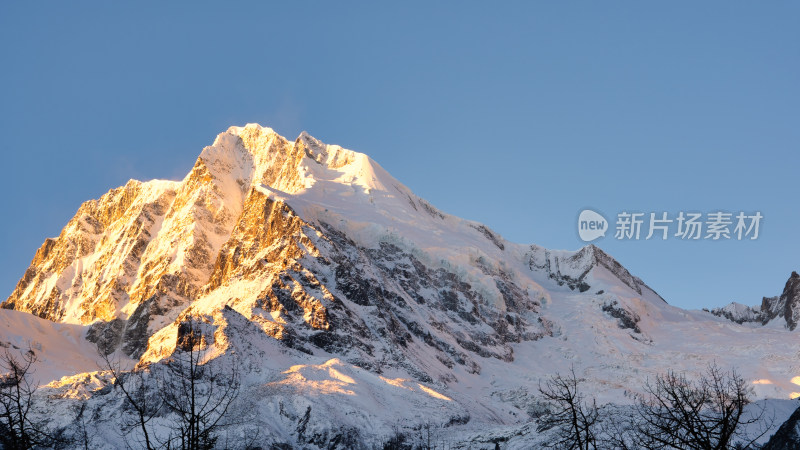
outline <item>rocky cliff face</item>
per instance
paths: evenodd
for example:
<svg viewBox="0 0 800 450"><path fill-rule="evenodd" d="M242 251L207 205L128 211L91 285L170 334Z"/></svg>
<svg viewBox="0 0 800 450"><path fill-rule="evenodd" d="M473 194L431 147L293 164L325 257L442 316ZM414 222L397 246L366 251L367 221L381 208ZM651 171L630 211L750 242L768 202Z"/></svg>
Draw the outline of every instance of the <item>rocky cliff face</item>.
<svg viewBox="0 0 800 450"><path fill-rule="evenodd" d="M269 129L251 126L230 129L203 151L190 173L181 182L155 181L143 183L134 180L94 201L85 202L57 239L46 240L3 308L29 312L53 321L92 325L87 337L108 353L120 347L131 356L140 356L149 337L188 308L206 312L229 304L260 325L267 334L310 354L310 347L348 354L353 362L369 368L387 361L414 367L413 363L393 355L414 341L430 349L445 366L464 365L475 373L481 369L470 355L490 356L505 360L514 359L508 343L537 339L551 332L548 323L538 315L542 292L517 283L513 270L503 269L493 259L476 256L472 263L493 292L473 285L449 267L432 267L385 237L368 245L354 241L325 218L302 219L282 196L307 190L316 184L332 184L331 176L313 176L313 170L333 172L353 165L347 189L363 195L383 187L367 157L333 146L327 146L305 134L290 143ZM391 178L389 182L404 203L435 221L446 217ZM470 226L475 235L497 246L500 239L484 226ZM389 343L377 350L378 342Z"/></svg>
<svg viewBox="0 0 800 450"><path fill-rule="evenodd" d="M800 319L800 276L797 272L793 272L787 281L781 295L773 297L764 297L760 308L756 308L734 303L722 308L716 308L710 311L714 315L726 318L737 323L750 323L764 325L771 323L780 323L790 330L795 330Z"/></svg>
<svg viewBox="0 0 800 450"><path fill-rule="evenodd" d="M264 183L289 192L299 189L298 162L312 154L309 146L310 138L302 137L292 144L268 129L252 126L232 129L220 135L213 145L204 149L190 173L181 182L153 181L144 183L132 180L123 187L111 191L99 199L84 203L57 239L47 239L37 252L29 268L3 307L32 313L54 321L83 324L95 323L102 331L93 334L129 333L128 339L146 340L146 334L173 320L182 309L220 281L220 270L218 257L223 245L232 246L229 241L236 225L243 226L256 207L249 201L253 183ZM141 345L135 345L134 353L142 351ZM109 344L118 338L103 338Z"/></svg>
<svg viewBox="0 0 800 450"><path fill-rule="evenodd" d="M647 292L665 302L657 293L650 288L640 279L630 274L621 264L599 248L591 244L575 252L566 255L562 253L557 254L538 246L531 246L529 261L529 267L533 270L540 270L561 286L567 286L571 289L576 289L582 293L592 288L587 281L587 277L593 269L600 267L609 271L614 278L638 294Z"/></svg>
<svg viewBox="0 0 800 450"><path fill-rule="evenodd" d="M798 408L790 417L787 421L782 424L776 432L762 448L762 450L800 450L800 408Z"/></svg>
<svg viewBox="0 0 800 450"><path fill-rule="evenodd" d="M792 273L786 284L782 293L779 297L768 298L764 298L762 302L761 310L763 317L763 322L766 323L777 318L785 322L787 329L794 330L800 320L800 276L796 271Z"/></svg>

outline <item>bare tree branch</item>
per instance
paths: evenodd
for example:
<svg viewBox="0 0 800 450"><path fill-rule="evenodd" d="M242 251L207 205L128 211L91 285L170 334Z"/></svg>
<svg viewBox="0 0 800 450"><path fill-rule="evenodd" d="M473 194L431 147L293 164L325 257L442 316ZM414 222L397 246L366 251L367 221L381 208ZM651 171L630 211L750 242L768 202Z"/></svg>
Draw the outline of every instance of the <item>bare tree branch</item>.
<svg viewBox="0 0 800 450"><path fill-rule="evenodd" d="M595 434L595 426L599 417L598 409L594 400L590 403L586 401L584 396L579 390L580 380L577 378L573 367L568 375L564 376L557 374L544 384L539 386L539 392L550 405L552 410L545 420L544 428L557 428L557 440L549 444L552 447L570 450L574 449L585 450L597 448L597 440Z"/></svg>

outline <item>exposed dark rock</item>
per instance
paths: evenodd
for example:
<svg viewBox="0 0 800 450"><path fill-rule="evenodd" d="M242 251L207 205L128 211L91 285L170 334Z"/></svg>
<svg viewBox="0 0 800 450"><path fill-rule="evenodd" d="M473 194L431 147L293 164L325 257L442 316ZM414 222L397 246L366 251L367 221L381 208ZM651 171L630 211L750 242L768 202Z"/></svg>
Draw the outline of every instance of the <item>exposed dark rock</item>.
<svg viewBox="0 0 800 450"><path fill-rule="evenodd" d="M602 305L601 309L610 316L618 320L618 326L623 329L630 329L638 334L642 333L637 323L641 320L637 315L620 306L616 300L611 302L607 302Z"/></svg>
<svg viewBox="0 0 800 450"><path fill-rule="evenodd" d="M146 349L149 336L148 327L151 316L163 313L158 307L156 296L151 298L139 304L127 321L119 318L109 321L97 321L90 326L86 336L87 340L97 345L100 352L107 355L120 348L127 355L133 358L139 358Z"/></svg>
<svg viewBox="0 0 800 450"><path fill-rule="evenodd" d="M800 275L796 272L792 272L780 296L770 297L763 297L761 305L758 309L739 304L733 303L721 308L704 309L712 314L725 318L739 324L748 323L759 323L763 326L776 319L785 322L785 327L791 331L795 330L800 319Z"/></svg>
<svg viewBox="0 0 800 450"><path fill-rule="evenodd" d="M784 319L789 330L794 330L800 320L800 276L797 272L793 271L785 286L782 294L778 297L764 298L761 305L762 321L765 324L778 317Z"/></svg>
<svg viewBox="0 0 800 450"><path fill-rule="evenodd" d="M476 226L472 225L472 227L479 231L489 240L496 246L501 250L505 250L505 247L503 243L501 238L497 236L494 232L484 225L480 225Z"/></svg>
<svg viewBox="0 0 800 450"><path fill-rule="evenodd" d="M789 419L780 426L776 432L770 439L761 449L764 450L800 450L800 407L789 417Z"/></svg>
<svg viewBox="0 0 800 450"><path fill-rule="evenodd" d="M122 350L126 354L134 358L139 358L146 349L149 336L148 327L151 317L161 314L162 310L158 306L157 297L154 296L149 299L139 304L127 321L124 329Z"/></svg>
<svg viewBox="0 0 800 450"><path fill-rule="evenodd" d="M117 349L120 343L125 325L125 321L121 319L115 319L108 322L99 321L92 324L89 328L86 335L87 340L97 345L99 351L104 355L109 355Z"/></svg>
<svg viewBox="0 0 800 450"><path fill-rule="evenodd" d="M586 279L589 273L596 267L602 267L606 269L624 284L638 294L642 295L644 287L663 300L659 295L638 278L634 276L617 261L599 248L591 244L576 252L564 257L537 246L531 246L529 261L529 269L542 271L558 284L583 293L591 288Z"/></svg>
<svg viewBox="0 0 800 450"><path fill-rule="evenodd" d="M702 309L714 315L725 318L731 321L739 324L750 323L757 323L761 324L763 319L763 315L760 310L755 309L751 307L734 303L732 303L727 306L722 308L715 308L710 310L706 308Z"/></svg>

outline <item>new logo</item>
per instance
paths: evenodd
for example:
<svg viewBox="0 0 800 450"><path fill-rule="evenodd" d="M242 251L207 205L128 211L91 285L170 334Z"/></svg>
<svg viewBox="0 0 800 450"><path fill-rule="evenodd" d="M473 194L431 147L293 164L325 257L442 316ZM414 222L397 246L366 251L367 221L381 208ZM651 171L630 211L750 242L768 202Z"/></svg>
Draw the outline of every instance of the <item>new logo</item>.
<svg viewBox="0 0 800 450"><path fill-rule="evenodd" d="M580 238L585 242L589 242L604 236L608 228L608 222L602 215L590 209L582 210L578 219L578 233Z"/></svg>

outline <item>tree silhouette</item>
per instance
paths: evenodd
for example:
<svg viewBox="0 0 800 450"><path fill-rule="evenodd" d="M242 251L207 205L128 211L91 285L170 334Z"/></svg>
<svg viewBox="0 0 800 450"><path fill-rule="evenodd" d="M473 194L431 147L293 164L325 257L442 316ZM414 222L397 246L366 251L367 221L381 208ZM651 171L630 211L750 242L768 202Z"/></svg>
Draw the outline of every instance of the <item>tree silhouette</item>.
<svg viewBox="0 0 800 450"><path fill-rule="evenodd" d="M556 428L557 439L548 445L555 448L571 450L576 449L580 450L597 449L595 430L599 415L598 409L594 400L589 403L579 389L580 381L577 377L573 368L571 368L569 374L565 376L557 374L539 387L539 391L549 405L551 410L544 418L542 429Z"/></svg>
<svg viewBox="0 0 800 450"><path fill-rule="evenodd" d="M160 369L159 388L164 407L170 412L177 414L178 419L168 440L167 447L189 450L213 449L220 430L230 425L226 416L232 404L237 398L240 386L240 379L237 366L233 365L223 372L219 371L213 364L206 361L209 347L208 339L202 332L202 325L198 318L191 318L179 324L177 346L172 355Z"/></svg>
<svg viewBox="0 0 800 450"><path fill-rule="evenodd" d="M2 372L0 376L0 443L3 449L8 450L28 449L38 447L52 448L66 442L47 429L46 423L43 419L34 420L32 412L34 401L34 395L39 385L32 382L33 366L38 359L34 351L30 347L17 356L7 348L0 357L0 368Z"/></svg>
<svg viewBox="0 0 800 450"><path fill-rule="evenodd" d="M740 375L734 370L726 372L711 363L702 378L692 381L683 374L672 371L656 377L654 382L645 384L645 394L639 397L635 407L637 413L621 427L619 420L613 428L616 432L608 434L615 448L681 449L708 450L735 448L750 448L770 427L763 424L757 436L745 436L742 426L762 421L764 413L762 408L757 414L745 416L745 408L750 402L751 389Z"/></svg>

